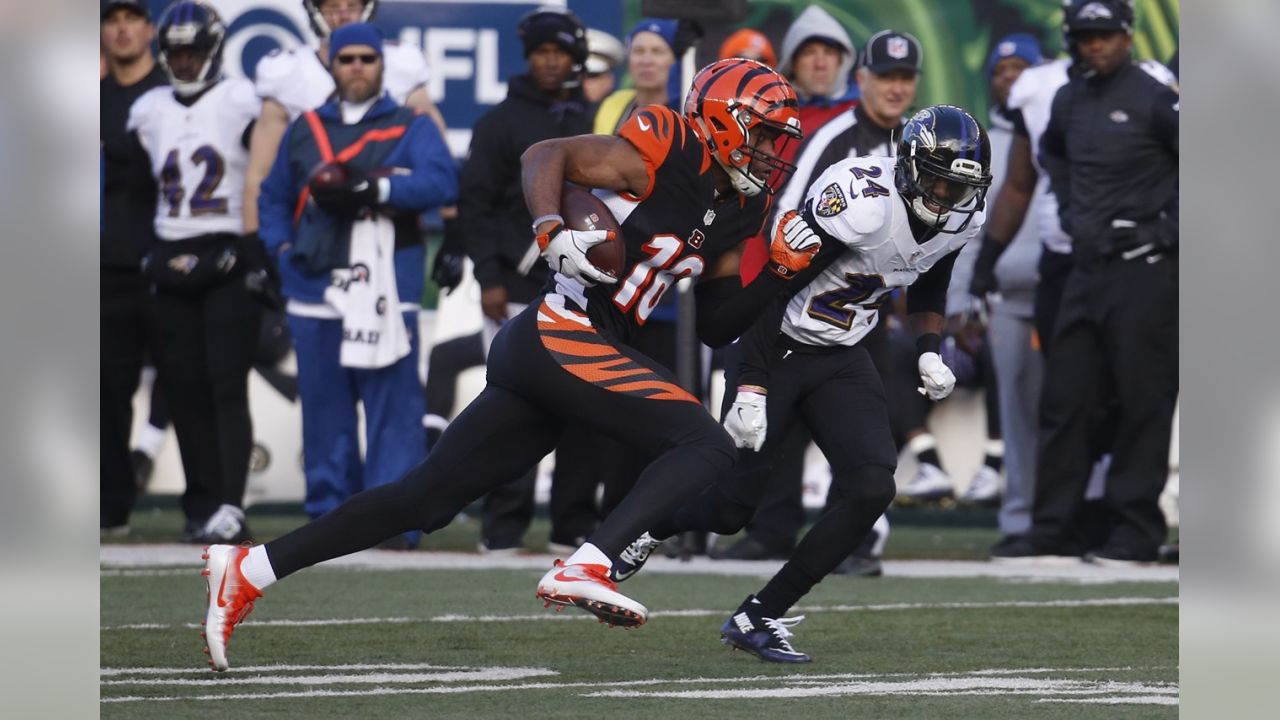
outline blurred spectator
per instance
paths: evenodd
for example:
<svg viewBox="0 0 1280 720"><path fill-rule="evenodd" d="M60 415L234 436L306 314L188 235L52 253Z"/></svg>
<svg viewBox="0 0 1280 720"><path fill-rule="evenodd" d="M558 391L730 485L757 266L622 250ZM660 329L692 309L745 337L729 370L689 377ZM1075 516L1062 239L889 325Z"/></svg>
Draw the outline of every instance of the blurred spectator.
<svg viewBox="0 0 1280 720"><path fill-rule="evenodd" d="M204 516L208 519L191 540L208 543L240 542L251 537L242 508L252 440L247 378L259 332L260 308L246 285L246 276L263 266L262 250L256 239L242 237L243 172L248 159L247 136L261 105L248 81L223 79L220 57L227 29L216 11L204 2L186 0L171 4L158 24L159 60L173 86L156 88L139 98L130 111L128 125L150 157L152 172L161 186L155 226L159 241L145 259L144 271L153 286L150 313L154 335L151 345L159 386L168 401L189 491L182 501L189 521Z"/></svg>
<svg viewBox="0 0 1280 720"><path fill-rule="evenodd" d="M588 56L584 66L583 93L588 103L599 103L614 90L616 83L616 69L623 62L625 50L620 40L608 33L594 28L587 28Z"/></svg>
<svg viewBox="0 0 1280 720"><path fill-rule="evenodd" d="M678 59L676 48L679 26L676 20L644 18L627 35L627 65L634 87L616 91L603 100L594 120L594 133L613 135L637 108L649 105L665 105L677 110L681 97L678 74L672 70Z"/></svg>
<svg viewBox="0 0 1280 720"><path fill-rule="evenodd" d="M425 254L418 216L424 210L454 202L457 192L456 168L437 127L429 118L395 103L384 90L385 54L381 33L371 25L353 22L333 32L328 49L336 97L290 124L260 197L261 235L269 252L279 263L298 363L298 384L303 410L303 452L307 489L304 510L315 519L358 492L394 481L423 458L423 401L417 373L417 312L423 291ZM364 406L367 458L361 463L355 403ZM420 535L414 531L388 542L387 548L414 547ZM311 181L312 170L323 164L335 177Z"/></svg>
<svg viewBox="0 0 1280 720"><path fill-rule="evenodd" d="M527 148L541 140L590 133L591 120L581 86L582 67L588 58L586 32L578 18L568 11L543 8L524 16L518 29L529 71L508 80L508 97L483 116L475 126L468 156L462 168L459 210L460 235L481 288L481 307L486 322L482 334L446 343L433 350L428 387L454 384L457 370L483 360L499 327L540 293L548 271L538 255L520 181L520 157ZM482 550L511 551L522 546L522 537L533 517L535 468L519 481L504 486L485 497L481 534ZM564 530L553 520L553 541L569 545L593 528ZM445 407L431 414L447 414L451 408ZM444 353L459 355L445 360ZM437 368L445 375L436 378Z"/></svg>
<svg viewBox="0 0 1280 720"><path fill-rule="evenodd" d="M719 59L738 57L755 60L770 67L777 67L777 56L771 43L763 33L750 28L743 28L729 35L721 45L718 55Z"/></svg>
<svg viewBox="0 0 1280 720"><path fill-rule="evenodd" d="M1042 361L1034 331L1033 311L1040 247L1035 223L1021 223L1029 205L1010 206L1014 196L1026 197L1034 206L1035 170L1030 164L1029 144L1024 128L1017 130L1008 105L1011 88L1023 71L1042 62L1038 40L1027 34L1013 34L996 42L985 65L992 107L988 127L995 173L989 196L993 198L986 233L1015 232L1009 248L995 268L996 288L985 296L988 327L970 325L957 336L957 344L975 346L984 378L992 364L996 373L994 386L984 381L986 393L988 439L984 460L962 499L981 506L999 497L999 474L1002 463L1006 474L1005 492L1000 502L999 527L1004 536L1025 533L1030 526L1030 502L1034 486L1037 410L1042 374ZM953 273L948 304L953 321L971 320L983 313L974 310L969 279L983 243L971 243L964 248ZM998 428L990 427L998 417Z"/></svg>
<svg viewBox="0 0 1280 720"><path fill-rule="evenodd" d="M103 74L100 85L100 134L103 162L102 225L100 235L100 381L101 385L100 526L103 531L118 534L125 531L136 493L135 474L131 464L129 443L132 424L132 399L138 385L147 345L146 318L147 284L140 270L141 259L154 242L153 222L157 195L145 152L125 126L129 111L135 100L151 89L169 82L153 57L149 46L154 33L146 3L141 0L104 0L101 9L101 53ZM197 511L187 505L195 503L196 487L188 487L189 496L184 504L191 525L201 526L214 507Z"/></svg>
<svg viewBox="0 0 1280 720"><path fill-rule="evenodd" d="M335 88L330 70L327 66L329 37L332 32L350 23L369 21L376 12L377 0L301 0L319 43L318 47L301 46L269 54L259 61L254 74L256 92L263 101L262 113L255 123L250 143L251 159L246 178L245 227L250 232L258 228L258 195L260 185L271 168L287 125L305 111L315 108L329 100ZM423 54L419 49L385 41L385 88L395 102L429 115L444 134L447 126L426 91L429 73Z"/></svg>
<svg viewBox="0 0 1280 720"><path fill-rule="evenodd" d="M827 122L852 107L858 96L858 87L850 85L850 74L859 56L847 32L828 12L817 6L810 6L794 20L784 37L779 71L791 80L799 98L801 126L809 142ZM798 154L798 148L794 146L784 159L790 160ZM800 187L793 176L791 186ZM804 190L795 190L801 197Z"/></svg>
<svg viewBox="0 0 1280 720"><path fill-rule="evenodd" d="M1132 60L1133 8L1122 0L1076 0L1066 11L1067 39L1076 62L1070 81L1056 93L1040 150L1058 205L1063 229L1071 236L1073 254L1046 368L1040 411L1040 437L1032 528L1024 538L992 549L993 559L1025 559L1086 553L1086 559L1109 565L1154 561L1168 531L1157 500L1166 481L1173 414L1178 392L1177 319L1178 180L1178 95L1167 76L1158 79ZM1070 534L1089 480L1092 444L1108 402L1115 404L1112 456L1103 496L1109 515L1108 534L1100 546L1072 547Z"/></svg>

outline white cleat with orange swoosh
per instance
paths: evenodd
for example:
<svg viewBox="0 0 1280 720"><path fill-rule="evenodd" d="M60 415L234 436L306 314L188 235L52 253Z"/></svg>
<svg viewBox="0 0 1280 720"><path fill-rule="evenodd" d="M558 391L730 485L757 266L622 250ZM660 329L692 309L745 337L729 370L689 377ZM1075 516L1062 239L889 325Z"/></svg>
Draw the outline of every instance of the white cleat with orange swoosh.
<svg viewBox="0 0 1280 720"><path fill-rule="evenodd" d="M609 566L594 564L577 564L567 565L561 560L556 560L552 569L546 573L538 583L536 596L544 601L544 606L558 605L558 612L565 606L575 606L598 617L602 623L628 628L642 626L648 617L645 606L619 593L614 582L609 579Z"/></svg>
<svg viewBox="0 0 1280 720"><path fill-rule="evenodd" d="M255 602L263 593L244 578L240 565L249 552L248 546L212 545L206 548L202 557L206 562L201 574L206 578L207 590L207 612L202 635L205 639L208 662L216 672L228 670L227 646L235 627L252 611Z"/></svg>

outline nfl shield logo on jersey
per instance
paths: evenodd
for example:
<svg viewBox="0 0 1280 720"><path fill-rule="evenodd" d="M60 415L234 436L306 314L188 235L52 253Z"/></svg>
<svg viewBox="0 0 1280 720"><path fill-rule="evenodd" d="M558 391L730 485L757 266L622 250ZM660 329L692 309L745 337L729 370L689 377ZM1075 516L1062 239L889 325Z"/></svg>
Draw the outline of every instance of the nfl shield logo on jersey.
<svg viewBox="0 0 1280 720"><path fill-rule="evenodd" d="M845 210L847 206L847 202L840 186L836 183L832 183L824 189L818 201L815 213L819 216L828 218L837 215Z"/></svg>

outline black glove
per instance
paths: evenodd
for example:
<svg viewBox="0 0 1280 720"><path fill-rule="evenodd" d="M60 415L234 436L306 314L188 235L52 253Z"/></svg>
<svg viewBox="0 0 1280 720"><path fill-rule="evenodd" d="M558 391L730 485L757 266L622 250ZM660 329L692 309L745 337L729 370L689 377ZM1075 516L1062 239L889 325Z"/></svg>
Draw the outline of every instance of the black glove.
<svg viewBox="0 0 1280 720"><path fill-rule="evenodd" d="M239 243L239 255L245 267L245 286L252 295L267 308L274 310L284 310L285 301L281 293L281 279L275 263L269 256L263 243L256 232L242 236Z"/></svg>
<svg viewBox="0 0 1280 720"><path fill-rule="evenodd" d="M318 206L326 211L342 217L354 216L364 208L375 208L378 204L378 180L352 168L350 178L340 183L313 186L311 192Z"/></svg>
<svg viewBox="0 0 1280 720"><path fill-rule="evenodd" d="M978 299L985 299L987 295L998 290L998 285L995 275L995 267L1000 256L1005 249L1005 245L997 242L984 235L980 251L974 263L969 293Z"/></svg>
<svg viewBox="0 0 1280 720"><path fill-rule="evenodd" d="M466 254L462 248L462 243L459 234L460 228L456 219L446 219L444 223L444 238L440 248L435 256L431 273L431 277L447 295L462 282Z"/></svg>

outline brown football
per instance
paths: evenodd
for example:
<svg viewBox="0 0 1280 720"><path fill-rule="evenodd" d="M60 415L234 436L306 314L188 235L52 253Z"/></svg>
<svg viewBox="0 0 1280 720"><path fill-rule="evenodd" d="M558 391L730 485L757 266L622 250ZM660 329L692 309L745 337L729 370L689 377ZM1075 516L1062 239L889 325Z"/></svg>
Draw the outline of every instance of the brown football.
<svg viewBox="0 0 1280 720"><path fill-rule="evenodd" d="M582 231L611 230L615 233L613 238L591 248L587 253L587 258L594 266L616 278L621 277L626 262L625 247L620 226L604 202L589 191L579 186L566 183L562 191L560 213L569 229Z"/></svg>
<svg viewBox="0 0 1280 720"><path fill-rule="evenodd" d="M321 187L337 185L346 181L349 176L347 169L341 162L327 162L319 165L312 171L307 184L312 187Z"/></svg>
<svg viewBox="0 0 1280 720"><path fill-rule="evenodd" d="M344 163L335 161L318 164L309 177L308 184L311 188L338 185L347 181L350 177L350 173ZM407 174L409 170L397 167L380 167L368 172L367 177L386 177Z"/></svg>

